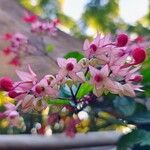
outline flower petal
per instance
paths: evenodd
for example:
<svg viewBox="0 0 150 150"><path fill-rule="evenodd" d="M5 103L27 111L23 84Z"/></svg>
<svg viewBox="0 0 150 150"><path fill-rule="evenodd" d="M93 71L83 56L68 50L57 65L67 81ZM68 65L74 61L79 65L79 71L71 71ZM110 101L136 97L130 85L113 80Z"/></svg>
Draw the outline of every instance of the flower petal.
<svg viewBox="0 0 150 150"><path fill-rule="evenodd" d="M109 70L108 65L106 65L100 70L100 74L104 75L103 76L103 77L107 77L109 74Z"/></svg>
<svg viewBox="0 0 150 150"><path fill-rule="evenodd" d="M100 71L92 66L89 66L89 69L90 73L93 77L98 74L100 74Z"/></svg>
<svg viewBox="0 0 150 150"><path fill-rule="evenodd" d="M83 50L88 50L90 46L90 44L88 40L86 39L83 46Z"/></svg>
<svg viewBox="0 0 150 150"><path fill-rule="evenodd" d="M57 62L60 68L61 67L62 68L66 66L66 59L62 58L57 58Z"/></svg>

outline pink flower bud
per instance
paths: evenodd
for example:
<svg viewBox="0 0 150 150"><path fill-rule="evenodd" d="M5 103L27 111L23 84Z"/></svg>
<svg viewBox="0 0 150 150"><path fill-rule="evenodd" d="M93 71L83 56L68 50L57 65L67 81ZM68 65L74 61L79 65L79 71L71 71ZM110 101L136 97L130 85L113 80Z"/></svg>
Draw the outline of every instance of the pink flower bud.
<svg viewBox="0 0 150 150"><path fill-rule="evenodd" d="M12 90L13 86L13 82L9 77L5 77L1 79L0 80L0 89L5 91L9 91Z"/></svg>
<svg viewBox="0 0 150 150"><path fill-rule="evenodd" d="M35 90L38 94L42 94L40 93L44 91L44 87L43 87L39 85L37 85L35 89Z"/></svg>
<svg viewBox="0 0 150 150"><path fill-rule="evenodd" d="M128 36L125 34L119 34L117 37L117 41L116 46L121 47L125 46L127 44L128 40Z"/></svg>
<svg viewBox="0 0 150 150"><path fill-rule="evenodd" d="M142 63L145 59L146 57L146 53L144 49L139 47L140 48L135 48L132 52L132 57L134 58L135 62L134 64L138 64Z"/></svg>

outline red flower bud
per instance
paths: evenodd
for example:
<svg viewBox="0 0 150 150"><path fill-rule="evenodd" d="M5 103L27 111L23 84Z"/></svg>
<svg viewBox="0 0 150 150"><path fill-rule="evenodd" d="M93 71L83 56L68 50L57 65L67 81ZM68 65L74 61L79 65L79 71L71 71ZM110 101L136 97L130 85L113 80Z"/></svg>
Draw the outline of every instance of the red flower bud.
<svg viewBox="0 0 150 150"><path fill-rule="evenodd" d="M19 66L21 65L21 62L19 57L14 57L9 63L10 65Z"/></svg>
<svg viewBox="0 0 150 150"><path fill-rule="evenodd" d="M143 80L143 76L141 75L136 75L133 80L132 78L130 81L137 82L141 82Z"/></svg>
<svg viewBox="0 0 150 150"><path fill-rule="evenodd" d="M6 33L3 38L5 40L11 40L12 38L12 34L8 33Z"/></svg>
<svg viewBox="0 0 150 150"><path fill-rule="evenodd" d="M18 93L14 91L9 91L8 95L10 98L14 98L20 95L22 93Z"/></svg>
<svg viewBox="0 0 150 150"><path fill-rule="evenodd" d="M44 87L43 87L39 85L37 85L35 89L35 91L39 94L44 91Z"/></svg>
<svg viewBox="0 0 150 150"><path fill-rule="evenodd" d="M9 77L5 77L1 79L0 80L0 89L5 91L9 91L12 90L13 86L13 82Z"/></svg>
<svg viewBox="0 0 150 150"><path fill-rule="evenodd" d="M33 22L37 21L37 16L36 15L32 15L30 16L26 16L22 19L26 22L29 23L35 23Z"/></svg>
<svg viewBox="0 0 150 150"><path fill-rule="evenodd" d="M133 57L135 61L134 66L135 64L139 64L143 62L144 62L144 61L146 58L146 53L144 49L139 47L140 48L135 48L132 52L132 57Z"/></svg>
<svg viewBox="0 0 150 150"><path fill-rule="evenodd" d="M11 53L11 49L8 47L4 49L3 50L4 55L6 55L6 56L10 54Z"/></svg>
<svg viewBox="0 0 150 150"><path fill-rule="evenodd" d="M119 34L117 37L117 41L116 46L121 47L125 46L127 44L128 40L128 36L125 34Z"/></svg>

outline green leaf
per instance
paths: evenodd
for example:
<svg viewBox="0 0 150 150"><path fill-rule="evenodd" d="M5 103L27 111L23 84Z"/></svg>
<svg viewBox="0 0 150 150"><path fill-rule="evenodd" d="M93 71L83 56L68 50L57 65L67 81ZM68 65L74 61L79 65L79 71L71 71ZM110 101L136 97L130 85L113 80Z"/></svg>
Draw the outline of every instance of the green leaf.
<svg viewBox="0 0 150 150"><path fill-rule="evenodd" d="M136 144L140 144L141 146L150 145L150 132L144 131L146 130L140 130L136 129L131 132L121 137L118 142L117 146L117 150L127 150L127 148L131 148Z"/></svg>
<svg viewBox="0 0 150 150"><path fill-rule="evenodd" d="M136 108L136 104L134 100L130 98L124 97L117 97L113 102L114 106L119 112L125 116L129 116L133 114L135 112Z"/></svg>
<svg viewBox="0 0 150 150"><path fill-rule="evenodd" d="M131 121L138 124L146 124L150 123L150 111L145 112L147 111L143 112L135 113L134 115L127 117L127 120Z"/></svg>
<svg viewBox="0 0 150 150"><path fill-rule="evenodd" d="M52 52L54 50L54 46L50 44L49 43L46 47L46 51L48 52Z"/></svg>
<svg viewBox="0 0 150 150"><path fill-rule="evenodd" d="M82 59L83 57L84 59L84 55L76 51L72 51L74 52L70 52L65 55L64 58L68 59L69 58L74 58L78 61Z"/></svg>
<svg viewBox="0 0 150 150"><path fill-rule="evenodd" d="M49 101L48 99L48 104L61 105L70 105L70 101L65 99L50 99Z"/></svg>
<svg viewBox="0 0 150 150"><path fill-rule="evenodd" d="M93 87L87 82L86 82L82 84L79 91L77 95L77 98L80 99L84 96L88 94L88 93L92 91Z"/></svg>

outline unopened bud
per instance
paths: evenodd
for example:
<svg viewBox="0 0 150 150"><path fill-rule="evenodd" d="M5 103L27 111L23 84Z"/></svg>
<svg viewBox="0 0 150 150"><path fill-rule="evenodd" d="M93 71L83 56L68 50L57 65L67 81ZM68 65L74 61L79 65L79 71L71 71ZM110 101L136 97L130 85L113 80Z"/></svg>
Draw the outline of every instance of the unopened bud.
<svg viewBox="0 0 150 150"><path fill-rule="evenodd" d="M18 93L14 91L9 91L8 95L10 98L14 98L20 95L22 93Z"/></svg>
<svg viewBox="0 0 150 150"><path fill-rule="evenodd" d="M7 77L3 77L5 78L0 79L0 89L5 91L9 91L12 90L13 86L13 80L12 82L11 78Z"/></svg>
<svg viewBox="0 0 150 150"><path fill-rule="evenodd" d="M144 62L144 61L146 58L146 53L144 49L139 47L140 48L135 48L132 52L132 57L134 58L135 62L134 64L139 64L143 62Z"/></svg>
<svg viewBox="0 0 150 150"><path fill-rule="evenodd" d="M128 40L128 36L125 34L119 34L117 37L117 41L116 46L121 47L123 47L127 44Z"/></svg>
<svg viewBox="0 0 150 150"><path fill-rule="evenodd" d="M130 80L136 82L141 82L143 78L143 76L141 75L137 75L133 78L135 79Z"/></svg>

